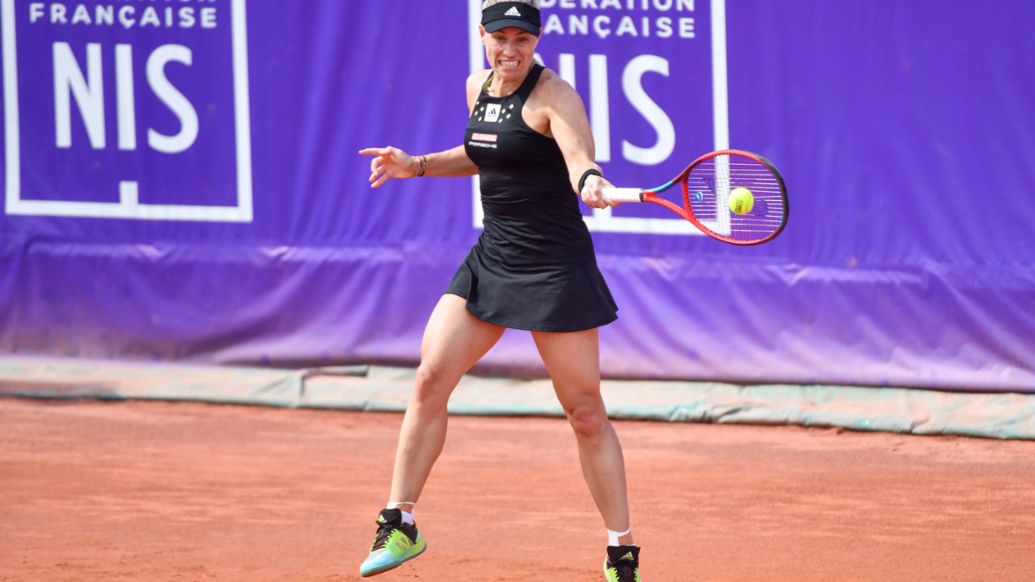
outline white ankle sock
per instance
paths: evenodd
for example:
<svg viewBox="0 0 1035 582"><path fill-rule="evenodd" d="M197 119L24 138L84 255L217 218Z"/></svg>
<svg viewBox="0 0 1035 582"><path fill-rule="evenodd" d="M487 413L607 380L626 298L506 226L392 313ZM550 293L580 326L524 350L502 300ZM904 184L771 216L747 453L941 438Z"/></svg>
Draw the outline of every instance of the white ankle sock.
<svg viewBox="0 0 1035 582"><path fill-rule="evenodd" d="M399 509L400 504L410 506L411 510L409 512L400 509L403 523L413 525L414 523L415 503L411 502L406 502L390 501L385 508L390 509Z"/></svg>
<svg viewBox="0 0 1035 582"><path fill-rule="evenodd" d="M608 530L608 545L614 547L622 545L618 539L631 533L631 528L623 532L619 532Z"/></svg>

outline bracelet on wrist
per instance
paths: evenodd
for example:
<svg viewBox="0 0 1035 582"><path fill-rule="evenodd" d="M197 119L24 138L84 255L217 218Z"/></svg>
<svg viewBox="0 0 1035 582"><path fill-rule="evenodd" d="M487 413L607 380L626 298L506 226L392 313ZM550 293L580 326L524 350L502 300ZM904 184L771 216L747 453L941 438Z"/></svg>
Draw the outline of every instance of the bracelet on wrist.
<svg viewBox="0 0 1035 582"><path fill-rule="evenodd" d="M603 177L602 173L599 169L595 168L590 168L585 171L581 176L578 182L578 192L580 195L585 185L585 183L589 176L594 175L598 176Z"/></svg>
<svg viewBox="0 0 1035 582"><path fill-rule="evenodd" d="M419 169L415 177L423 177L426 173L428 164L426 154L418 156L419 165Z"/></svg>

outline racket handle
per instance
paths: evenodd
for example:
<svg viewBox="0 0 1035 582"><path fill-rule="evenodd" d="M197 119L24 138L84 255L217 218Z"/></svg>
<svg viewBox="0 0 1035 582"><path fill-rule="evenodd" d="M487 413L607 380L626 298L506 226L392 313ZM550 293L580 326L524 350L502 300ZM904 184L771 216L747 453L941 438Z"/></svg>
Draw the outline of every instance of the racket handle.
<svg viewBox="0 0 1035 582"><path fill-rule="evenodd" d="M603 188L602 191L603 197L607 200L618 202L643 202L642 192L639 188Z"/></svg>

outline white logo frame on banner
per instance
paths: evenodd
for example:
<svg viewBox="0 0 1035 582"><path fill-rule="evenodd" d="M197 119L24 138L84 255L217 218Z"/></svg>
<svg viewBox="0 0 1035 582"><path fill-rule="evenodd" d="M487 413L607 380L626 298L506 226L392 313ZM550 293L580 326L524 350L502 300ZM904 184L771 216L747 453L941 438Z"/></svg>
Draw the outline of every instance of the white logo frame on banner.
<svg viewBox="0 0 1035 582"><path fill-rule="evenodd" d="M220 222L253 222L253 208L250 111L245 0L229 0L231 7L231 36L235 124L234 131L236 154L236 204L232 206L219 206L152 204L141 203L139 199L139 184L135 181L119 181L118 202L95 202L55 200L31 200L21 198L21 155L18 87L16 21L16 0L0 0L0 14L3 38L2 55L4 84L5 150L6 166L5 189L5 214L12 215L47 216L154 220L177 220Z"/></svg>

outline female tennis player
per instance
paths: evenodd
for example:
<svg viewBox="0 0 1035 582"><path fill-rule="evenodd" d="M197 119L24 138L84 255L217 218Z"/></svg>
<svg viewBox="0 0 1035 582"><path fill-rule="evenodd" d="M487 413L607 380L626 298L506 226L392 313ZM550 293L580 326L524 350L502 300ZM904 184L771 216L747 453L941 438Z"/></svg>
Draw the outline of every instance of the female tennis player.
<svg viewBox="0 0 1035 582"><path fill-rule="evenodd" d="M577 192L585 204L598 209L609 206L600 189L611 186L594 161L594 141L582 101L573 88L553 72L533 62L541 27L537 0L509 1L489 0L483 3L480 33L491 69L473 73L466 82L470 115L463 146L415 157L395 147L367 148L359 153L372 156L370 182L376 188L395 178L480 175L485 230L460 267L430 317L423 338L415 390L404 417L396 455L389 502L378 516L378 530L371 551L359 570L363 577L383 573L421 554L428 546L413 522L414 507L444 444L447 427L447 402L459 379L497 342L506 328L530 330L575 435L583 474L608 531L604 576L608 582L639 582L638 546L633 545L621 444L609 420L600 393L598 328L615 320L617 307L596 264L592 241L578 207Z"/></svg>

